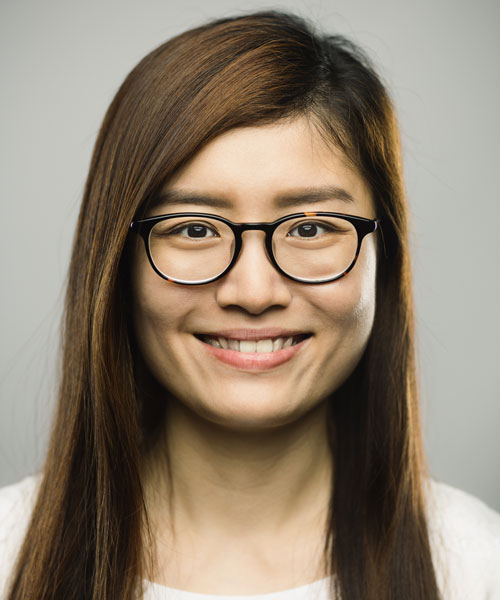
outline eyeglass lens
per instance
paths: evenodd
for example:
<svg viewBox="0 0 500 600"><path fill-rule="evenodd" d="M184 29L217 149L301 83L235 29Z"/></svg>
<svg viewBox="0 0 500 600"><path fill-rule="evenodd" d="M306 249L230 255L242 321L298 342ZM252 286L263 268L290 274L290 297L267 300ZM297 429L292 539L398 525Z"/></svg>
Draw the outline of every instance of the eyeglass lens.
<svg viewBox="0 0 500 600"><path fill-rule="evenodd" d="M202 281L216 277L228 267L233 257L235 245L233 230L224 222L206 217L183 217L161 220L151 230L149 240L151 257L157 269L170 279L189 282ZM316 281L329 279L341 274L350 266L355 257L358 239L356 229L349 221L336 217L316 216L291 219L280 224L274 232L272 240L273 255L280 268L290 276L307 281Z"/></svg>

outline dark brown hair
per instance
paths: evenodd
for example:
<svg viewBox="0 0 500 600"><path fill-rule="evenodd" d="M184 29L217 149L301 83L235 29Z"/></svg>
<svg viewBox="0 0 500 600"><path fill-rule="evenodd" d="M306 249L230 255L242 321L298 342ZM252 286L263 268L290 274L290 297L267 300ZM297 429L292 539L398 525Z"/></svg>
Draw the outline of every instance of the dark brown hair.
<svg viewBox="0 0 500 600"><path fill-rule="evenodd" d="M342 37L316 35L304 21L284 13L266 12L213 22L175 37L146 56L127 77L108 110L95 146L75 237L66 299L62 374L57 413L36 505L12 581L9 599L121 599L134 597L144 572L143 545L146 515L139 469L142 447L152 434L149 417L156 409L140 380L126 303L128 271L126 243L130 223L163 184L211 139L230 129L305 115L317 126L325 138L343 151L370 185L383 226L386 255L379 261L375 321L368 347L354 373L329 401L329 429L335 469L325 553L337 592L347 600L387 599L430 600L439 598L428 540L422 484L424 472L415 375L411 282L407 242L407 217L398 133L393 108L384 87L361 52Z"/></svg>

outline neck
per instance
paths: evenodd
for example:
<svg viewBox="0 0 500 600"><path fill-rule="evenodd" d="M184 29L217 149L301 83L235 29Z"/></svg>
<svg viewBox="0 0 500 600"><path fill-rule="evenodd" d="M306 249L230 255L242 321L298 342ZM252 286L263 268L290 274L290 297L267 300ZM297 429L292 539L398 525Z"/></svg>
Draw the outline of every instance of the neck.
<svg viewBox="0 0 500 600"><path fill-rule="evenodd" d="M312 544L317 548L322 547L331 492L332 458L328 442L326 422L326 403L322 404L294 423L267 431L234 431L202 419L179 403L171 401L165 422L164 435L148 459L145 484L147 505L156 534L166 538L165 529L169 529L168 539L177 545L177 539L194 538L198 547L215 548L230 541L232 548L243 547L253 549L255 555L276 556L276 552L300 540L302 545Z"/></svg>

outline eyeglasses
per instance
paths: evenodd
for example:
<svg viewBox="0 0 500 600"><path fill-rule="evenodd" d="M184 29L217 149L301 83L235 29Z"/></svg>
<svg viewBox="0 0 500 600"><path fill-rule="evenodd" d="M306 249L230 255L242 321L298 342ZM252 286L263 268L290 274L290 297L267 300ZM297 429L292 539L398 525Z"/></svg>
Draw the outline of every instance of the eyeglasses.
<svg viewBox="0 0 500 600"><path fill-rule="evenodd" d="M265 232L265 247L270 261L281 274L292 280L303 283L316 284L331 282L346 275L355 265L364 237L378 229L379 220L331 212L306 212L287 215L270 223L235 223L217 215L193 212L186 212L156 216L132 222L129 228L144 239L146 253L152 267L160 277L172 282L185 285L200 285L213 282L226 275L236 262L242 247L242 235L244 231L257 230Z"/></svg>

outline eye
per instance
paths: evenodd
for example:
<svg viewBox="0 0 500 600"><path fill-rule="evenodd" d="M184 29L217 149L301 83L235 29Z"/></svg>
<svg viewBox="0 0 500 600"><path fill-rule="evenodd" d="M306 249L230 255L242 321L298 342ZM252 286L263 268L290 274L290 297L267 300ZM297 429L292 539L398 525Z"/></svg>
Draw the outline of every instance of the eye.
<svg viewBox="0 0 500 600"><path fill-rule="evenodd" d="M328 233L335 231L334 227L330 224L317 222L301 222L293 227L288 233L287 236L301 238L315 238L323 234Z"/></svg>
<svg viewBox="0 0 500 600"><path fill-rule="evenodd" d="M205 239L211 237L219 237L218 233L215 229L211 227L206 224L200 223L193 223L183 224L176 227L170 231L170 235L177 235L182 236L188 238L199 238Z"/></svg>

